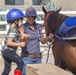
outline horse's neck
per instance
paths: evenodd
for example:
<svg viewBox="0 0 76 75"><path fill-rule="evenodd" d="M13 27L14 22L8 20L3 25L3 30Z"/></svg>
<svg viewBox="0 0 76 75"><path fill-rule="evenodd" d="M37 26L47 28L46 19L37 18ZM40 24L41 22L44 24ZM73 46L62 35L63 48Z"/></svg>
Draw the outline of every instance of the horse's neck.
<svg viewBox="0 0 76 75"><path fill-rule="evenodd" d="M59 14L59 18L57 22L57 26L59 27L64 21L68 16L62 15L63 14Z"/></svg>
<svg viewBox="0 0 76 75"><path fill-rule="evenodd" d="M57 19L58 19L56 23L55 31L56 30L57 30L64 21L68 16L60 14L59 14Z"/></svg>

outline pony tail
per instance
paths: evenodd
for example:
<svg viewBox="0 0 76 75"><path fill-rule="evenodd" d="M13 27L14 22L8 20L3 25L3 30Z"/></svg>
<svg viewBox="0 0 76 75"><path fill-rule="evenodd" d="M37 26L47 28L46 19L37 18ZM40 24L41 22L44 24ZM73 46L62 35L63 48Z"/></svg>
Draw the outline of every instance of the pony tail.
<svg viewBox="0 0 76 75"><path fill-rule="evenodd" d="M15 22L14 24L13 22L10 27L13 28L17 27L16 26Z"/></svg>

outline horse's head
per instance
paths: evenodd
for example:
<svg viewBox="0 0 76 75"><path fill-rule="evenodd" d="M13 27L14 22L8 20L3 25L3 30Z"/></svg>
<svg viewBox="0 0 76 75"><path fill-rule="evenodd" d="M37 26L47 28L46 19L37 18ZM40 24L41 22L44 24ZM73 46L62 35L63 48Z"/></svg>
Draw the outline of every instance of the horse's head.
<svg viewBox="0 0 76 75"><path fill-rule="evenodd" d="M47 12L45 8L42 6L42 9L45 14L44 19L44 23L46 34L47 35L49 35L50 32L54 34L57 27L57 23L60 18L61 17L57 17L59 16L59 11L60 13L61 8L56 11L52 10Z"/></svg>

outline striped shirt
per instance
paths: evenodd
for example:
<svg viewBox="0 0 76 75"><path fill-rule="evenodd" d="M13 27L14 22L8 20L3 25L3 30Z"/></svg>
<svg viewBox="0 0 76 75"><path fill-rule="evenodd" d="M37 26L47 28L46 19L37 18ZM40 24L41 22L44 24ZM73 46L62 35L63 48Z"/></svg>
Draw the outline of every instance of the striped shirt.
<svg viewBox="0 0 76 75"><path fill-rule="evenodd" d="M20 34L18 30L19 29L14 28L10 28L8 32L6 37L5 38L5 44L4 49L17 50L18 47L15 47L7 46L7 39L9 38L13 39L13 42L19 42Z"/></svg>

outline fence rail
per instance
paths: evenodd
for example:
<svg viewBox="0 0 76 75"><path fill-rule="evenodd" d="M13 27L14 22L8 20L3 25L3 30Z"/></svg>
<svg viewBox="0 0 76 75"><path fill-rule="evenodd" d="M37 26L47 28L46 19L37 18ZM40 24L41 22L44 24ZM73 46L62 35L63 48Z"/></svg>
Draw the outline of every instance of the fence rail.
<svg viewBox="0 0 76 75"><path fill-rule="evenodd" d="M5 25L6 25L6 30L2 31L0 29L0 34L6 34L8 30L9 26L6 21L0 21L0 26ZM60 11L61 14L70 15L76 16L76 11ZM9 10L5 11L0 11L0 16L6 16L6 15ZM37 15L44 15L43 11L37 11ZM36 20L37 23L42 24L45 22L42 20ZM25 13L24 10L23 13ZM24 22L25 22L25 21L24 20Z"/></svg>
<svg viewBox="0 0 76 75"><path fill-rule="evenodd" d="M75 14L76 16L76 11L60 11L61 14L67 14L65 15L70 14ZM0 15L6 15L9 10L5 11L0 11ZM37 14L44 14L43 11L37 11ZM25 11L22 12L25 13Z"/></svg>
<svg viewBox="0 0 76 75"><path fill-rule="evenodd" d="M8 30L9 26L6 21L0 21L0 25L6 25L6 31L0 31L0 34L6 34ZM76 16L76 11L62 11L59 13L67 15L71 15ZM1 51L2 49L4 37L2 38L1 36L0 38L0 53L1 55ZM3 15L1 16L5 15L5 17L8 11L0 11L0 15ZM45 14L41 11L37 11L37 14L39 15L43 15ZM45 22L42 20L39 21L36 21L37 23L42 24ZM46 46L46 44L44 45L40 45L43 51L44 47L44 46ZM44 49L47 50L47 48ZM24 14L24 11L23 12ZM24 20L24 22L25 22L25 21ZM44 30L43 31L44 33Z"/></svg>

